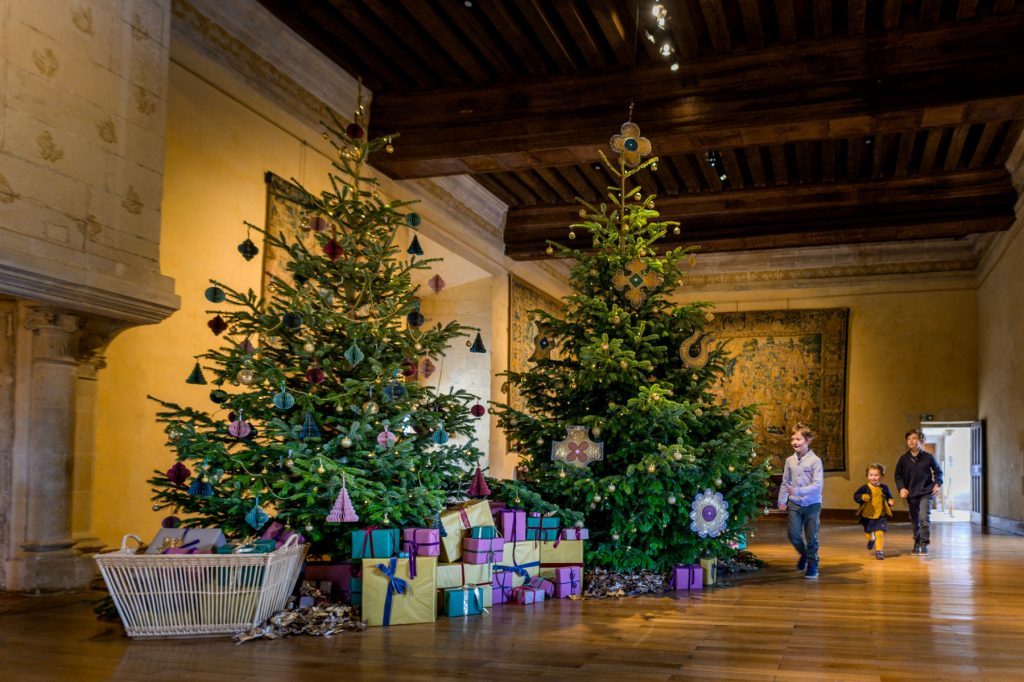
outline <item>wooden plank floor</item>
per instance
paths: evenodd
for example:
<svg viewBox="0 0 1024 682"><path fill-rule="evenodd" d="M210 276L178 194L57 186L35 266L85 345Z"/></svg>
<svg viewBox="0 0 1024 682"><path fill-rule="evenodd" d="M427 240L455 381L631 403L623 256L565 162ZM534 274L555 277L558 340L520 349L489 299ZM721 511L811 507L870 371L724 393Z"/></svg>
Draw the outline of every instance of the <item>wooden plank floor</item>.
<svg viewBox="0 0 1024 682"><path fill-rule="evenodd" d="M827 524L822 531L822 569L819 581L804 580L793 568L794 551L785 542L782 522L760 522L752 548L770 565L761 572L697 594L580 602L556 601L528 607L500 606L489 615L471 619L440 619L434 624L381 628L325 639L303 638L236 645L227 639L130 641L116 627L93 620L87 595L25 598L8 596L0 601L0 680L298 680L341 679L366 680L595 680L983 680L1024 679L1024 582L1021 578L1024 537L983 533L968 524L937 524L930 557L913 557L908 525L897 523L889 537L889 560L877 561L866 549L858 526Z"/></svg>

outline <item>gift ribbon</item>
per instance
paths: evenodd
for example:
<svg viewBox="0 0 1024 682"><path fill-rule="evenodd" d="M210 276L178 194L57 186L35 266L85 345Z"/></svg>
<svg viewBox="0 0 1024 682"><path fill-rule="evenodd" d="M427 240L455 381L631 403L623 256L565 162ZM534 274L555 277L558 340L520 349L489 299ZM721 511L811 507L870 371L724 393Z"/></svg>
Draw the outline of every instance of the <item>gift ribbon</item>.
<svg viewBox="0 0 1024 682"><path fill-rule="evenodd" d="M429 529L413 529L412 538L403 538L403 549L408 551L410 560L410 579L416 579L416 558L419 552L420 547L438 546L440 542L425 542L421 543L416 540L416 536L419 530L427 530L429 538Z"/></svg>
<svg viewBox="0 0 1024 682"><path fill-rule="evenodd" d="M377 568L388 578L388 588L385 601L382 626L389 626L392 603L392 598L394 593L403 594L408 586L408 582L396 576L397 564L398 559L391 556L389 565L381 564L377 564Z"/></svg>
<svg viewBox="0 0 1024 682"><path fill-rule="evenodd" d="M484 563L495 563L495 550L491 549L484 550L476 549L464 549L463 552L464 556L468 554L471 554L475 556L484 553L486 556L486 560Z"/></svg>
<svg viewBox="0 0 1024 682"><path fill-rule="evenodd" d="M523 512L524 510L517 508L509 508L499 512L499 515L504 514L511 514L512 518L511 531L505 527L504 517L502 517L502 530L505 531L505 537L513 542L516 542L516 535L518 512Z"/></svg>
<svg viewBox="0 0 1024 682"><path fill-rule="evenodd" d="M165 554L170 549L193 549L190 553L194 553L199 543L199 538L185 544L188 533L190 529L185 529L180 538L165 538L160 549L160 554Z"/></svg>
<svg viewBox="0 0 1024 682"><path fill-rule="evenodd" d="M460 519L462 524L462 528L467 529L471 529L472 525L465 509L461 507L458 510L460 515Z"/></svg>
<svg viewBox="0 0 1024 682"><path fill-rule="evenodd" d="M672 573L669 583L669 587L673 589L688 589L694 576L694 565L676 565ZM685 587L679 587L676 578L680 569L685 569L687 575Z"/></svg>
<svg viewBox="0 0 1024 682"><path fill-rule="evenodd" d="M543 592L543 590L537 590L537 588L530 588L525 586L513 588L512 595L516 602L524 604L528 603L526 600L526 594L528 590L534 593L534 603L536 603L536 591L540 591Z"/></svg>
<svg viewBox="0 0 1024 682"><path fill-rule="evenodd" d="M495 565L493 570L498 571L506 571L514 573L526 579L530 579L530 575L527 569L534 567L534 566L539 567L540 563L539 561L532 562L520 565L515 562L513 550L513 565L509 566L505 565Z"/></svg>
<svg viewBox="0 0 1024 682"><path fill-rule="evenodd" d="M482 597L477 587L463 586L461 590L462 594L462 608L461 613L464 615L470 615L470 594L473 598L473 605L475 611L478 608L482 613L488 611L482 607Z"/></svg>
<svg viewBox="0 0 1024 682"><path fill-rule="evenodd" d="M363 557L373 557L375 554L373 542L373 531L380 530L381 528L377 526L370 526L365 528L361 529L364 533L363 545L361 555ZM367 554L367 542L371 553Z"/></svg>

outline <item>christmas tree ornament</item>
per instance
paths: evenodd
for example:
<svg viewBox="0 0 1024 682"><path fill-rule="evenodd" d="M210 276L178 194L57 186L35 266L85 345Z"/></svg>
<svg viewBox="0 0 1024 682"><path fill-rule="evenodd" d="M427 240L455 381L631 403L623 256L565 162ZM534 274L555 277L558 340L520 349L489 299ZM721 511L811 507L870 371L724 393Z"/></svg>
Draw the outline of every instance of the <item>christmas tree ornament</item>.
<svg viewBox="0 0 1024 682"><path fill-rule="evenodd" d="M385 426L383 431L378 434L376 439L378 444L383 447L389 448L395 444L397 440L397 436L392 432L390 430L388 426Z"/></svg>
<svg viewBox="0 0 1024 682"><path fill-rule="evenodd" d="M347 449L352 447L353 441L347 436L341 437L340 443L341 447ZM346 462L341 462L344 463Z"/></svg>
<svg viewBox="0 0 1024 682"><path fill-rule="evenodd" d="M440 275L435 274L427 281L428 288L436 294L440 294L447 285Z"/></svg>
<svg viewBox="0 0 1024 682"><path fill-rule="evenodd" d="M207 325L214 334L219 336L222 333L228 328L228 325L220 315L217 315L208 321Z"/></svg>
<svg viewBox="0 0 1024 682"><path fill-rule="evenodd" d="M243 242L238 245L237 249L246 261L250 261L259 253L259 249L250 238L246 238Z"/></svg>
<svg viewBox="0 0 1024 682"><path fill-rule="evenodd" d="M415 309L407 315L407 322L410 328L417 329L425 323L425 318L419 310Z"/></svg>
<svg viewBox="0 0 1024 682"><path fill-rule="evenodd" d="M343 354L347 362L354 367L360 363L365 357L364 353L354 341Z"/></svg>
<svg viewBox="0 0 1024 682"><path fill-rule="evenodd" d="M303 346L303 351L309 354L314 353L315 349L315 345L311 342L306 342Z"/></svg>
<svg viewBox="0 0 1024 682"><path fill-rule="evenodd" d="M407 250L407 254L414 256L423 256L424 252L418 240L418 236L414 236L411 243Z"/></svg>
<svg viewBox="0 0 1024 682"><path fill-rule="evenodd" d="M690 529L696 533L702 538L710 537L714 538L719 536L726 528L729 517L729 505L720 492L713 492L709 489L705 489L702 493L698 493L692 502L690 516L691 520Z"/></svg>
<svg viewBox="0 0 1024 682"><path fill-rule="evenodd" d="M176 486L181 486L190 477L192 472L181 462L176 462L166 473L168 479Z"/></svg>
<svg viewBox="0 0 1024 682"><path fill-rule="evenodd" d="M699 369L704 367L708 364L710 351L710 345L716 338L712 335L702 336L702 331L698 329L691 334L687 339L683 341L679 348L679 355L685 367L693 369Z"/></svg>
<svg viewBox="0 0 1024 682"><path fill-rule="evenodd" d="M345 478L343 475L342 486L331 510L325 519L329 523L354 523L359 521L358 515L355 510L346 486Z"/></svg>
<svg viewBox="0 0 1024 682"><path fill-rule="evenodd" d="M589 428L585 426L566 426L567 436L563 441L553 441L551 459L578 467L587 467L590 463L603 459L603 443L591 441L588 434Z"/></svg>
<svg viewBox="0 0 1024 682"><path fill-rule="evenodd" d="M598 503L600 503L603 499L603 497L599 494L594 494L592 500L593 498L593 502Z"/></svg>
<svg viewBox="0 0 1024 682"><path fill-rule="evenodd" d="M614 135L610 141L611 149L619 154L625 165L629 167L636 167L641 161L642 157L648 156L652 150L652 146L649 140L641 136L639 127L633 121L628 121L621 126L620 134Z"/></svg>
<svg viewBox="0 0 1024 682"><path fill-rule="evenodd" d="M326 232L329 227L329 223L326 217L321 215L317 215L310 218L308 224L311 230L317 233L321 233Z"/></svg>
<svg viewBox="0 0 1024 682"><path fill-rule="evenodd" d="M667 504L672 505L676 504L677 498L673 495L669 495L666 499Z"/></svg>
<svg viewBox="0 0 1024 682"><path fill-rule="evenodd" d="M350 138L354 140L361 140L365 134L363 128L357 123L353 122L346 126L346 135Z"/></svg>
<svg viewBox="0 0 1024 682"><path fill-rule="evenodd" d="M538 332L533 338L534 347L531 355L528 359L528 362L537 362L542 359L549 360L552 352L556 344L546 327L538 325Z"/></svg>
<svg viewBox="0 0 1024 682"><path fill-rule="evenodd" d="M397 380L389 383L384 387L383 392L386 399L393 402L399 400L405 396L406 390L403 384Z"/></svg>
<svg viewBox="0 0 1024 682"><path fill-rule="evenodd" d="M324 243L322 248L325 255L330 261L335 262L345 255L345 251L341 245L336 239L332 238Z"/></svg>
<svg viewBox="0 0 1024 682"><path fill-rule="evenodd" d="M714 321L714 317L715 317L713 313L709 311L704 314L704 319L708 322Z"/></svg>
<svg viewBox="0 0 1024 682"><path fill-rule="evenodd" d="M304 421L299 434L299 438L304 440L314 438L321 438L321 433L315 421L313 413L311 411L307 410L304 417Z"/></svg>
<svg viewBox="0 0 1024 682"><path fill-rule="evenodd" d="M207 288L204 293L205 298L210 302L215 304L220 303L226 300L226 292L218 286L214 285Z"/></svg>
<svg viewBox="0 0 1024 682"><path fill-rule="evenodd" d="M261 508L258 496L256 496L254 505L246 515L245 518L246 523L255 530L261 529L269 520L269 515Z"/></svg>
<svg viewBox="0 0 1024 682"><path fill-rule="evenodd" d="M230 422L228 428L228 432L233 436L240 439L249 436L252 430L251 425L247 422L239 414L239 418Z"/></svg>
<svg viewBox="0 0 1024 682"><path fill-rule="evenodd" d="M439 445L443 445L448 442L449 438L449 434L444 430L443 425L439 424L437 429L433 433L431 437L434 443Z"/></svg>
<svg viewBox="0 0 1024 682"><path fill-rule="evenodd" d="M206 479L206 475L197 475L193 481L189 488L189 493L195 497L208 497L212 496L214 492L211 484Z"/></svg>
<svg viewBox="0 0 1024 682"><path fill-rule="evenodd" d="M614 483L610 483L607 487L608 492L610 493L614 493L617 489L616 485Z"/></svg>
<svg viewBox="0 0 1024 682"><path fill-rule="evenodd" d="M553 246L549 245L545 250L547 255L552 255L554 254L554 250Z"/></svg>
<svg viewBox="0 0 1024 682"><path fill-rule="evenodd" d="M478 465L473 475L468 492L468 496L472 498L484 498L490 495L491 491L488 486L484 475L479 465Z"/></svg>
<svg viewBox="0 0 1024 682"><path fill-rule="evenodd" d="M164 518L161 522L161 528L176 528L180 527L181 523L181 519L179 517L171 515ZM156 509L153 511L157 511Z"/></svg>
<svg viewBox="0 0 1024 682"><path fill-rule="evenodd" d="M412 228L416 228L420 225L422 221L420 215L414 212L409 212L405 217L406 224Z"/></svg>
<svg viewBox="0 0 1024 682"><path fill-rule="evenodd" d="M184 382L188 384L201 385L207 384L207 380L203 374L200 364L197 359L191 372Z"/></svg>
<svg viewBox="0 0 1024 682"><path fill-rule="evenodd" d="M486 353L486 349L484 346L480 332L477 332L476 336L470 347L470 353Z"/></svg>
<svg viewBox="0 0 1024 682"><path fill-rule="evenodd" d="M211 391L209 396L211 401L217 404L222 404L228 399L229 395L228 393L219 389L215 389Z"/></svg>
<svg viewBox="0 0 1024 682"><path fill-rule="evenodd" d="M305 376L306 380L310 383L316 385L323 383L326 379L326 375L324 371L318 367L319 366L315 363L306 371Z"/></svg>
<svg viewBox="0 0 1024 682"><path fill-rule="evenodd" d="M415 378L418 374L418 364L413 358L407 358L403 361L401 373L404 378Z"/></svg>
<svg viewBox="0 0 1024 682"><path fill-rule="evenodd" d="M616 290L624 293L626 299L634 308L638 308L647 298L648 294L665 282L662 276L650 270L645 262L639 259L635 259L626 264L625 268L618 271L612 279L612 283Z"/></svg>
<svg viewBox="0 0 1024 682"><path fill-rule="evenodd" d="M294 330L303 327L303 319L301 315L295 312L287 312L282 317L282 323L286 328Z"/></svg>
<svg viewBox="0 0 1024 682"><path fill-rule="evenodd" d="M483 416L486 412L486 408L481 404L477 403L470 408L470 413L475 417L479 418Z"/></svg>
<svg viewBox="0 0 1024 682"><path fill-rule="evenodd" d="M236 381L241 384L246 385L250 385L254 383L255 379L255 373L253 369L249 368L241 368L236 375Z"/></svg>
<svg viewBox="0 0 1024 682"><path fill-rule="evenodd" d="M430 358L424 358L420 365L420 375L425 379L430 377L434 372L436 368L435 364L432 362Z"/></svg>

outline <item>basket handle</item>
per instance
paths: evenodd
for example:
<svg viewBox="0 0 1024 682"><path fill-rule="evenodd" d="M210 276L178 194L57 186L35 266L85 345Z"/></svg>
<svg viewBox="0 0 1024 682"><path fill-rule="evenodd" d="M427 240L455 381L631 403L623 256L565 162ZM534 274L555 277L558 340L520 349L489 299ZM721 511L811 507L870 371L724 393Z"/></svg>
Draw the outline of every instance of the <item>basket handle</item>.
<svg viewBox="0 0 1024 682"><path fill-rule="evenodd" d="M141 538L134 534L125 534L122 540L121 546L118 552L122 554L135 554L139 548L143 545ZM128 541L130 538L135 540L138 546L134 549L128 548Z"/></svg>
<svg viewBox="0 0 1024 682"><path fill-rule="evenodd" d="M283 544L280 549L285 549L297 545L299 537L298 533L292 533Z"/></svg>

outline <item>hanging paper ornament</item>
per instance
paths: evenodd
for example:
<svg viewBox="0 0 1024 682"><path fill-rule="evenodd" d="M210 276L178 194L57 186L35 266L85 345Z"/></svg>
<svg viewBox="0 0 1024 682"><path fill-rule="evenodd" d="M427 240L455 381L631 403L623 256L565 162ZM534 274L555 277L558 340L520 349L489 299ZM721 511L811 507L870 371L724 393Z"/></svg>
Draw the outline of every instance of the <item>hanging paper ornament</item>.
<svg viewBox="0 0 1024 682"><path fill-rule="evenodd" d="M614 276L612 282L617 291L623 292L628 302L635 308L639 307L646 299L649 292L661 285L664 280L662 276L648 269L647 264L638 258L626 264L624 270L619 270Z"/></svg>
<svg viewBox="0 0 1024 682"><path fill-rule="evenodd" d="M407 322L410 328L418 328L425 323L425 318L418 309L410 312L407 316Z"/></svg>
<svg viewBox="0 0 1024 682"><path fill-rule="evenodd" d="M429 378L434 372L436 368L435 364L431 360L430 358L424 358L420 366L420 373L423 378Z"/></svg>
<svg viewBox="0 0 1024 682"><path fill-rule="evenodd" d="M345 253L341 245L337 240L332 238L323 245L323 250L327 258L333 262L335 262L341 258Z"/></svg>
<svg viewBox="0 0 1024 682"><path fill-rule="evenodd" d="M554 441L552 445L552 460L559 461L579 467L585 467L594 461L603 460L603 443L591 441L588 435L588 426L583 426L567 426L567 438L562 441Z"/></svg>
<svg viewBox="0 0 1024 682"><path fill-rule="evenodd" d="M236 347L243 352L249 354L255 353L256 349L247 336L242 342L238 343Z"/></svg>
<svg viewBox="0 0 1024 682"><path fill-rule="evenodd" d="M470 353L486 353L486 349L484 346L480 332L478 332L470 348Z"/></svg>
<svg viewBox="0 0 1024 682"><path fill-rule="evenodd" d="M472 498L483 498L489 496L491 492L487 484L483 473L479 465L478 465L472 479L468 492L468 496Z"/></svg>
<svg viewBox="0 0 1024 682"><path fill-rule="evenodd" d="M330 225L324 216L318 215L309 219L309 228L315 232L321 233L326 231Z"/></svg>
<svg viewBox="0 0 1024 682"><path fill-rule="evenodd" d="M359 140L363 138L364 134L363 128L357 123L350 123L346 128L346 135L352 139Z"/></svg>
<svg viewBox="0 0 1024 682"><path fill-rule="evenodd" d="M181 520L179 517L171 515L164 518L161 522L161 528L177 528L181 525Z"/></svg>
<svg viewBox="0 0 1024 682"><path fill-rule="evenodd" d="M287 312L282 317L282 322L285 327L291 329L297 329L302 327L303 323L303 319L300 314L293 312Z"/></svg>
<svg viewBox="0 0 1024 682"><path fill-rule="evenodd" d="M245 438L251 434L252 428L249 424L240 417L239 419L231 422L229 425L228 430L231 435L237 438Z"/></svg>
<svg viewBox="0 0 1024 682"><path fill-rule="evenodd" d="M690 529L698 534L701 538L712 537L717 537L726 529L726 525L729 518L728 503L719 492L712 492L709 488L702 492L697 494L692 503L690 516L691 520Z"/></svg>
<svg viewBox="0 0 1024 682"><path fill-rule="evenodd" d="M390 431L389 427L385 426L384 430L377 435L377 442L380 446L389 448L397 442L397 437L394 433Z"/></svg>
<svg viewBox="0 0 1024 682"><path fill-rule="evenodd" d="M379 413L379 407L376 403L371 400L363 403L361 407L363 412L367 414L372 415Z"/></svg>
<svg viewBox="0 0 1024 682"><path fill-rule="evenodd" d="M716 338L712 335L702 336L702 331L698 329L680 345L679 352L680 357L685 367L693 369L699 369L704 367L708 364L710 351L710 345ZM694 374L693 381L698 380Z"/></svg>
<svg viewBox="0 0 1024 682"><path fill-rule="evenodd" d="M225 331L228 327L228 325L220 315L217 315L206 323L207 325L214 334L215 335L219 335Z"/></svg>
<svg viewBox="0 0 1024 682"><path fill-rule="evenodd" d="M481 404L477 403L470 408L470 411L473 416L478 418L483 416L486 412L486 408Z"/></svg>
<svg viewBox="0 0 1024 682"><path fill-rule="evenodd" d="M259 501L259 497L256 497L254 506L245 516L246 521L254 530L258 530L264 526L270 517L260 506Z"/></svg>
<svg viewBox="0 0 1024 682"><path fill-rule="evenodd" d="M250 261L259 253L259 249L251 239L247 238L242 243L238 245L237 249L246 261Z"/></svg>
<svg viewBox="0 0 1024 682"><path fill-rule="evenodd" d="M304 376L309 383L316 385L323 383L326 379L326 374L314 362L314 365L308 369Z"/></svg>
<svg viewBox="0 0 1024 682"><path fill-rule="evenodd" d="M406 358L403 362L401 372L402 376L406 378L415 378L418 373L418 365L416 361L411 358Z"/></svg>
<svg viewBox="0 0 1024 682"><path fill-rule="evenodd" d="M299 435L300 439L321 438L321 433L316 423L312 412L307 410L305 413L304 422Z"/></svg>
<svg viewBox="0 0 1024 682"><path fill-rule="evenodd" d="M620 154L625 165L631 167L637 166L643 157L649 155L652 150L652 145L647 138L641 137L639 128L635 123L628 121L621 126L620 133L612 137L610 141L611 149Z"/></svg>
<svg viewBox="0 0 1024 682"><path fill-rule="evenodd" d="M218 286L214 285L206 289L204 293L206 299L212 303L222 303L226 298L226 292Z"/></svg>
<svg viewBox="0 0 1024 682"><path fill-rule="evenodd" d="M439 424L438 428L433 433L431 437L435 444L442 445L448 442L449 438L449 434L443 429L443 425Z"/></svg>
<svg viewBox="0 0 1024 682"><path fill-rule="evenodd" d="M444 527L444 525L441 519L441 509L439 508L435 514L432 523L431 527L438 530L440 537L447 537L447 533Z"/></svg>
<svg viewBox="0 0 1024 682"><path fill-rule="evenodd" d="M189 489L190 494L196 497L208 497L213 495L213 489L211 484L206 481L205 475L201 475L195 477Z"/></svg>
<svg viewBox="0 0 1024 682"><path fill-rule="evenodd" d="M354 508L343 476L342 486L331 510L325 519L329 523L351 523L358 522L359 518Z"/></svg>
<svg viewBox="0 0 1024 682"><path fill-rule="evenodd" d="M440 275L436 274L428 280L428 287L436 294L438 294L445 288L446 284Z"/></svg>
<svg viewBox="0 0 1024 682"><path fill-rule="evenodd" d="M188 479L192 472L181 462L176 462L166 473L169 480L176 486L180 486Z"/></svg>
<svg viewBox="0 0 1024 682"><path fill-rule="evenodd" d="M348 361L350 365L355 366L359 364L364 359L365 355L357 344L354 341L344 353L344 358Z"/></svg>
<svg viewBox="0 0 1024 682"><path fill-rule="evenodd" d="M217 404L220 404L225 402L230 395L226 392L220 389L216 389L211 391L209 396L211 401Z"/></svg>
<svg viewBox="0 0 1024 682"><path fill-rule="evenodd" d="M295 402L294 397L287 391L284 381L281 384L281 390L279 393L275 394L272 400L275 407L280 410L287 410L294 406Z"/></svg>
<svg viewBox="0 0 1024 682"><path fill-rule="evenodd" d="M556 344L546 327L538 326L538 333L533 337L534 348L532 353L527 362L537 362L542 359L550 359L551 353Z"/></svg>
<svg viewBox="0 0 1024 682"><path fill-rule="evenodd" d="M242 368L236 375L236 379L240 384L247 385L251 385L255 380L255 373L253 369L249 368Z"/></svg>
<svg viewBox="0 0 1024 682"><path fill-rule="evenodd" d="M409 246L407 250L407 254L414 256L421 256L425 254L418 240L418 236L414 235L413 239Z"/></svg>
<svg viewBox="0 0 1024 682"><path fill-rule="evenodd" d="M406 215L405 219L408 226L415 228L421 224L421 219L420 215L414 212L411 212Z"/></svg>
<svg viewBox="0 0 1024 682"><path fill-rule="evenodd" d="M188 384L203 385L208 384L202 372L200 364L197 360L191 372L185 381Z"/></svg>
<svg viewBox="0 0 1024 682"><path fill-rule="evenodd" d="M403 384L398 381L392 381L384 387L383 391L386 398L391 401L396 401L404 397L406 390Z"/></svg>

